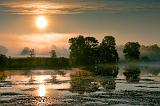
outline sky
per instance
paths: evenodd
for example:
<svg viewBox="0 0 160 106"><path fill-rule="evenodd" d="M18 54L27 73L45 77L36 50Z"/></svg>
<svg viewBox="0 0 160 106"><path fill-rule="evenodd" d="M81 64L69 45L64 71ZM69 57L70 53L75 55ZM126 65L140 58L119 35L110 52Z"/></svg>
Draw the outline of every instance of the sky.
<svg viewBox="0 0 160 106"><path fill-rule="evenodd" d="M59 56L64 56L68 55L68 49L69 45L68 43L68 39L79 35L90 36L96 37L100 43L104 36L111 35L115 37L117 45L122 45L130 41L135 41L145 45L157 44L160 45L160 0L0 0L0 45L5 46L8 50L7 54L12 56L19 55L21 50L25 47L34 48L38 54L43 55L48 55L51 49L56 49ZM36 26L36 20L41 16L45 17L47 21L47 25L43 30Z"/></svg>

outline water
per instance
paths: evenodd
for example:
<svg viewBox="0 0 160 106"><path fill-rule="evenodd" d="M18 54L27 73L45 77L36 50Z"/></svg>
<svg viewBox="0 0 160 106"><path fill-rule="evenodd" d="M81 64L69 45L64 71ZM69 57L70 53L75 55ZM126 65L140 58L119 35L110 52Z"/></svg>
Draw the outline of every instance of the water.
<svg viewBox="0 0 160 106"><path fill-rule="evenodd" d="M125 68L120 66L118 75L115 78L110 76L95 75L92 72L76 68L68 70L8 70L0 71L0 104L10 106L15 105L19 106L24 105L39 105L43 106L48 105L67 105L72 106L76 105L81 106L81 105L88 106L94 106L118 105L116 106L123 105L160 105L160 68L144 67L142 68Z"/></svg>

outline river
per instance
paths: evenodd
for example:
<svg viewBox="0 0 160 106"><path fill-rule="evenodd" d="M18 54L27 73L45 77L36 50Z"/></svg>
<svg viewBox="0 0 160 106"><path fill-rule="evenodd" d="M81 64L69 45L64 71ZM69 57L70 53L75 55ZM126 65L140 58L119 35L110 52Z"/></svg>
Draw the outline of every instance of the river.
<svg viewBox="0 0 160 106"><path fill-rule="evenodd" d="M84 70L76 68L65 70L6 70L0 71L0 106L15 106L13 105L20 106L46 106L46 105L50 106L54 105L59 106L102 106L111 105L116 106L141 105L156 106L160 105L160 68L148 67L139 68L139 67L134 70L130 71L131 70L123 67L123 66L118 69L118 73L117 77L106 76L100 75L96 75L89 71Z"/></svg>

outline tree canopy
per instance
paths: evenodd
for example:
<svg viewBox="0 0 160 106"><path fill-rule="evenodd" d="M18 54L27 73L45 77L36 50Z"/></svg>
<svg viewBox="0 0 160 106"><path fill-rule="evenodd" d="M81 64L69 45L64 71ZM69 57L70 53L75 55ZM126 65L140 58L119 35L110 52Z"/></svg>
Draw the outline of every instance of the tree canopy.
<svg viewBox="0 0 160 106"><path fill-rule="evenodd" d="M105 36L102 41L102 43L101 43L99 48L101 49L99 49L100 53L100 60L103 64L104 63L118 62L119 59L118 54L116 48L115 38L111 36Z"/></svg>
<svg viewBox="0 0 160 106"><path fill-rule="evenodd" d="M56 58L57 57L56 52L55 50L51 50L50 52L51 58Z"/></svg>
<svg viewBox="0 0 160 106"><path fill-rule="evenodd" d="M28 47L24 47L21 52L20 54L23 55L29 55L31 57L35 56L35 49L31 49Z"/></svg>
<svg viewBox="0 0 160 106"><path fill-rule="evenodd" d="M70 47L70 58L72 62L73 63L77 65L90 65L100 63L108 63L117 62L119 58L118 59L118 54L116 48L115 38L111 36L105 36L101 43L99 44L98 40L96 38L92 37L85 37L81 35L80 36L73 38L69 39Z"/></svg>
<svg viewBox="0 0 160 106"><path fill-rule="evenodd" d="M129 60L139 60L140 54L140 44L137 42L129 42L125 44L123 51L125 58Z"/></svg>
<svg viewBox="0 0 160 106"><path fill-rule="evenodd" d="M24 47L21 52L20 54L23 55L29 55L30 51L30 48L26 47Z"/></svg>
<svg viewBox="0 0 160 106"><path fill-rule="evenodd" d="M0 55L0 69L6 68L8 64L8 59L5 55L1 54Z"/></svg>
<svg viewBox="0 0 160 106"><path fill-rule="evenodd" d="M4 54L5 55L8 51L9 50L5 47L1 45L0 46L0 54Z"/></svg>

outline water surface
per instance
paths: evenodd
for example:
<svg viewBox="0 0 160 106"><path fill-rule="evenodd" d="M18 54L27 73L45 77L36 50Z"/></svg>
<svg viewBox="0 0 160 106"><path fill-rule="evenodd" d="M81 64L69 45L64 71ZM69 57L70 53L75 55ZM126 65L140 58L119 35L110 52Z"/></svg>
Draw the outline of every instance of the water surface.
<svg viewBox="0 0 160 106"><path fill-rule="evenodd" d="M89 71L75 68L70 70L8 70L0 71L0 103L3 105L62 105L71 105L69 106L77 105L81 106L82 105L90 106L97 105L101 105L99 106L106 105L160 105L160 68L150 68L152 67L142 68L138 67L134 68L133 67L129 68L120 67L117 77L98 75L96 75Z"/></svg>

